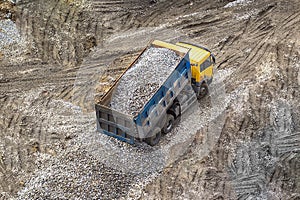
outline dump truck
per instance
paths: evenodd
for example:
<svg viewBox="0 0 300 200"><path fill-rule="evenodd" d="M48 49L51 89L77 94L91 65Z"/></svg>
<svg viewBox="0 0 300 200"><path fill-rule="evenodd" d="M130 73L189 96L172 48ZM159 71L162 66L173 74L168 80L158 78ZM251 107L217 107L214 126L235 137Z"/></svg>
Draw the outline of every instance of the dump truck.
<svg viewBox="0 0 300 200"><path fill-rule="evenodd" d="M162 135L170 132L186 110L199 99L205 96L208 92L208 85L213 81L213 69L215 62L215 58L209 49L195 44L180 42L173 44L157 40L153 40L146 47L120 76L103 96L99 102L95 104L97 127L97 131L125 142L132 144L139 142L145 142L150 145L153 146L158 144Z"/></svg>

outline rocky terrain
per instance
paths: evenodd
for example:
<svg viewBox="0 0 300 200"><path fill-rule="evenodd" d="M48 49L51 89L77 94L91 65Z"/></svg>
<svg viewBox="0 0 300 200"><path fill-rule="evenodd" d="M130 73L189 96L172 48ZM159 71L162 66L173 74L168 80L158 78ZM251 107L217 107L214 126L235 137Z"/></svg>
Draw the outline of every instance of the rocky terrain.
<svg viewBox="0 0 300 200"><path fill-rule="evenodd" d="M52 199L56 198L75 199L95 198L106 199L300 199L300 64L300 2L296 0L262 0L219 0L209 1L187 0L139 0L118 1L106 0L22 0L14 4L7 1L0 1L0 182L0 199ZM103 93L152 38L173 42L185 40L211 48L216 57L215 77L210 89L210 95L197 103L182 119L174 131L164 137L158 147L150 147L145 144L131 146L95 132L94 98L99 99Z"/></svg>

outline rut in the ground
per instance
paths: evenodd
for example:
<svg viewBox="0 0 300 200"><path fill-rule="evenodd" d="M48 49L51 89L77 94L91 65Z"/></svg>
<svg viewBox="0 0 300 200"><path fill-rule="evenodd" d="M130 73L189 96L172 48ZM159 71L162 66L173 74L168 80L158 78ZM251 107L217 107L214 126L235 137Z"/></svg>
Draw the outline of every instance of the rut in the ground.
<svg viewBox="0 0 300 200"><path fill-rule="evenodd" d="M214 45L214 52L217 52L218 68L231 68L236 70L226 82L227 94L232 96L232 101L227 111L225 124L218 144L206 159L192 162L194 153L188 153L173 166L165 170L161 178L154 181L146 187L141 199L146 198L170 199L174 198L191 199L246 199L256 198L269 199L279 198L280 199L299 198L299 180L298 182L300 159L299 108L300 84L298 80L300 52L299 45L299 26L300 22L299 11L300 5L296 2L293 9L284 7L288 2L271 2L267 5L254 2L245 9L244 16L233 8L229 10L237 15L228 17L226 12L223 13L224 17L216 14L217 11L211 11L205 15L209 18L202 21L188 19L183 28L189 30L197 29L197 27L219 30L227 30L227 35L223 31L215 32L214 38L220 38L219 42ZM211 40L206 31L202 31L197 37L201 41L207 42ZM251 6L257 9L250 12ZM244 10L242 6L237 9ZM234 20L232 18L238 19L238 23ZM194 151L193 145L190 151ZM224 21L216 20L218 18Z"/></svg>
<svg viewBox="0 0 300 200"><path fill-rule="evenodd" d="M0 147L0 190L6 192L0 194L10 198L23 186L25 181L35 168L35 151L55 155L57 151L62 151L68 141L76 140L74 132L69 132L73 124L83 123L79 119L71 122L67 111L61 114L61 108L55 108L55 104L66 104L61 99L90 109L93 104L88 95L93 93L92 89L80 80L90 76L94 80L99 79L99 67L111 62L120 54L130 61L136 52L122 51L116 48L106 54L97 55L94 59L83 60L93 46L97 44L101 47L103 40L112 34L148 26L164 26L179 29L196 43L209 47L217 55L217 69L230 69L234 72L226 81L226 91L232 101L226 112L226 120L219 143L207 158L202 160L192 160L193 154L187 154L165 169L162 176L146 187L142 198L164 199L179 198L198 199L209 198L218 199L263 197L274 191L282 199L299 197L299 137L299 46L299 1L269 1L265 2L253 1L233 7L223 8L230 1L192 2L187 0L177 1L105 1L89 1L92 7L78 6L66 0L40 1L22 1L17 10L17 24L22 35L28 40L30 53L25 63L12 65L1 64L0 107L1 116L0 121L1 138ZM106 72L113 81L122 70L113 64L111 70ZM201 129L190 147L191 152L200 144L201 134L207 129ZM262 168L255 168L253 162ZM83 67L79 69L79 63L83 63ZM132 49L137 46L132 42Z"/></svg>

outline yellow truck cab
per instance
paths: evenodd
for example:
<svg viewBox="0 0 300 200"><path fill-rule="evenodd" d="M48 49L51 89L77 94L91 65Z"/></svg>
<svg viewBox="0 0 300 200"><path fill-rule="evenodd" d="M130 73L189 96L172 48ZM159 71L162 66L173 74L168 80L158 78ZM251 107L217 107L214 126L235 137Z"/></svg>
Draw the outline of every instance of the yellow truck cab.
<svg viewBox="0 0 300 200"><path fill-rule="evenodd" d="M201 46L183 42L177 42L176 45L190 49L189 56L191 65L191 69L192 79L191 79L193 87L198 97L201 98L205 96L208 92L208 85L212 82L213 76L213 67L215 63L215 58L211 51L206 48Z"/></svg>

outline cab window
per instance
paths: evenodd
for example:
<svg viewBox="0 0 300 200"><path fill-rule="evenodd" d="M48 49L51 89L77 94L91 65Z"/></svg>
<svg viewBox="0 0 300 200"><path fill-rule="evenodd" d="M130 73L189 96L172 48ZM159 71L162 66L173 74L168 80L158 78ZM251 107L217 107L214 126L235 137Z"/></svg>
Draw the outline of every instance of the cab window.
<svg viewBox="0 0 300 200"><path fill-rule="evenodd" d="M210 56L209 58L204 61L200 66L200 71L203 71L209 67L210 67L212 63L211 62Z"/></svg>

